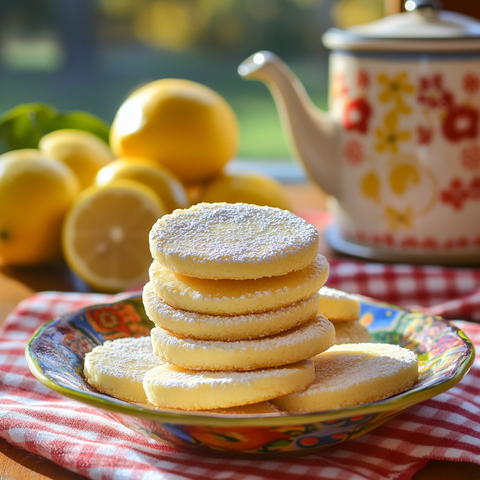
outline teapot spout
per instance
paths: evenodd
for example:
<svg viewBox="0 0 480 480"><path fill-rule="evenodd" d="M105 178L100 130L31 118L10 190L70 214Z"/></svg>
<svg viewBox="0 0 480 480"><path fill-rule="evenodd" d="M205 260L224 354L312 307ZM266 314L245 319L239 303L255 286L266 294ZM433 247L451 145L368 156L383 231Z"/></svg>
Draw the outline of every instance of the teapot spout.
<svg viewBox="0 0 480 480"><path fill-rule="evenodd" d="M339 193L341 138L340 126L327 114L321 111L313 104L300 81L283 61L270 51L261 51L247 58L238 68L239 75L244 78L259 80L265 83L270 90L277 106L284 131L288 136L296 157L302 162L307 173L326 193L337 197Z"/></svg>

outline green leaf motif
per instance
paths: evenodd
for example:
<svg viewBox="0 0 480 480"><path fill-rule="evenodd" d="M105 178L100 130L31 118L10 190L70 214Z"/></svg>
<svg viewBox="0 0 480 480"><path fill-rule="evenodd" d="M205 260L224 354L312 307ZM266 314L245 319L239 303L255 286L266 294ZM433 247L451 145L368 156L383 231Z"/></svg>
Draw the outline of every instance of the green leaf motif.
<svg viewBox="0 0 480 480"><path fill-rule="evenodd" d="M268 444L263 447L263 450L268 451L276 451L289 446L292 442L290 439L279 439L268 443Z"/></svg>
<svg viewBox="0 0 480 480"><path fill-rule="evenodd" d="M96 135L108 144L109 138L109 125L95 115L81 111L59 111L47 103L31 103L17 106L3 114L0 118L0 153L12 150L27 148L38 148L38 144L42 136L52 131L60 129L75 129L87 131Z"/></svg>

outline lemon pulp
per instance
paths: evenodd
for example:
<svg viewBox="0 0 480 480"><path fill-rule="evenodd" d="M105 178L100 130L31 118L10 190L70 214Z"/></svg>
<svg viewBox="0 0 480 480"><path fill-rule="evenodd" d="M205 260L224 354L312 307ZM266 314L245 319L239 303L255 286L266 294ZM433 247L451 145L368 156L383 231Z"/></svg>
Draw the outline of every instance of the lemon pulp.
<svg viewBox="0 0 480 480"><path fill-rule="evenodd" d="M103 187L93 186L83 191L67 216L63 231L63 249L67 262L72 270L88 284L101 291L120 291L145 282L148 277L148 267L151 261L148 243L148 233L157 219L165 214L164 209L153 192L149 188L133 181L121 180Z"/></svg>

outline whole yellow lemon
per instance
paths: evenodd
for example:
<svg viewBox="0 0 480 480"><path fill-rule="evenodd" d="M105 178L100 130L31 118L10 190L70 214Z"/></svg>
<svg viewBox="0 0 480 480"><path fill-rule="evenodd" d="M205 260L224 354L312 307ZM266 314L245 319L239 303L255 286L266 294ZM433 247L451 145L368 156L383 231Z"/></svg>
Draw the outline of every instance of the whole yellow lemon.
<svg viewBox="0 0 480 480"><path fill-rule="evenodd" d="M165 167L151 160L138 158L116 159L98 171L95 182L99 186L107 185L119 179L126 179L136 181L152 189L158 196L160 200L164 205L167 214L178 208L188 208L190 204L189 198L185 189L179 180Z"/></svg>
<svg viewBox="0 0 480 480"><path fill-rule="evenodd" d="M219 202L235 203L239 202L255 204L261 206L268 206L275 207L287 210L291 210L291 203L280 182L271 177L260 173L248 172L241 172L237 173L225 173L213 179L212 181L205 185L199 196L199 201L212 203Z"/></svg>
<svg viewBox="0 0 480 480"><path fill-rule="evenodd" d="M170 170L185 184L194 184L204 182L219 173L223 168L236 154L238 141L238 126L236 116L227 101L213 90L199 83L181 79L163 79L148 84L140 88L127 98L118 111L112 123L110 134L110 145L116 157L145 157L156 161Z"/></svg>
<svg viewBox="0 0 480 480"><path fill-rule="evenodd" d="M80 190L76 177L68 167L57 161L38 158L10 158L0 162L0 258L5 264L16 265L35 265L49 262L61 256L61 230L64 217Z"/></svg>
<svg viewBox="0 0 480 480"><path fill-rule="evenodd" d="M45 135L40 139L39 146L40 152L46 157L61 161L73 170L79 181L81 189L84 189L93 183L98 170L114 159L113 155L108 145L101 139L97 136L89 132L75 129L60 129L51 132Z"/></svg>
<svg viewBox="0 0 480 480"><path fill-rule="evenodd" d="M8 151L0 155L0 161L11 159L19 160L24 159L45 159L46 157L38 149L30 148L26 148L24 149L20 149Z"/></svg>

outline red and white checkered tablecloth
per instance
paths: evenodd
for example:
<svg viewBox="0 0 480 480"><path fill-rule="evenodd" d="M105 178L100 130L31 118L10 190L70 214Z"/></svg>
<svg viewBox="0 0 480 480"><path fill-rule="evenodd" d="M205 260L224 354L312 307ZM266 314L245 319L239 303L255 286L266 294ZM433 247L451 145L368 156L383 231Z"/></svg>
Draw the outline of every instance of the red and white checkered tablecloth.
<svg viewBox="0 0 480 480"><path fill-rule="evenodd" d="M107 301L115 297L94 294L46 292L37 294L21 303L9 317L0 332L0 437L17 446L46 458L66 468L92 479L132 480L229 479L255 480L270 479L407 480L431 459L472 462L480 465L480 356L463 380L449 391L406 410L385 424L365 435L310 456L280 460L257 460L214 458L179 452L158 442L126 428L92 407L65 398L44 387L30 374L24 355L25 346L36 328L59 315L89 304ZM328 285L399 304L424 305L429 311L453 317L480 318L480 272L466 269L374 265L347 261L331 261L331 271ZM480 347L480 324L460 321L460 326L476 345Z"/></svg>
<svg viewBox="0 0 480 480"><path fill-rule="evenodd" d="M480 269L448 268L433 266L392 265L340 260L330 260L330 274L327 282L328 286L346 291L350 293L355 293L397 305L421 310L432 315L439 315L449 319L466 319L480 321Z"/></svg>

